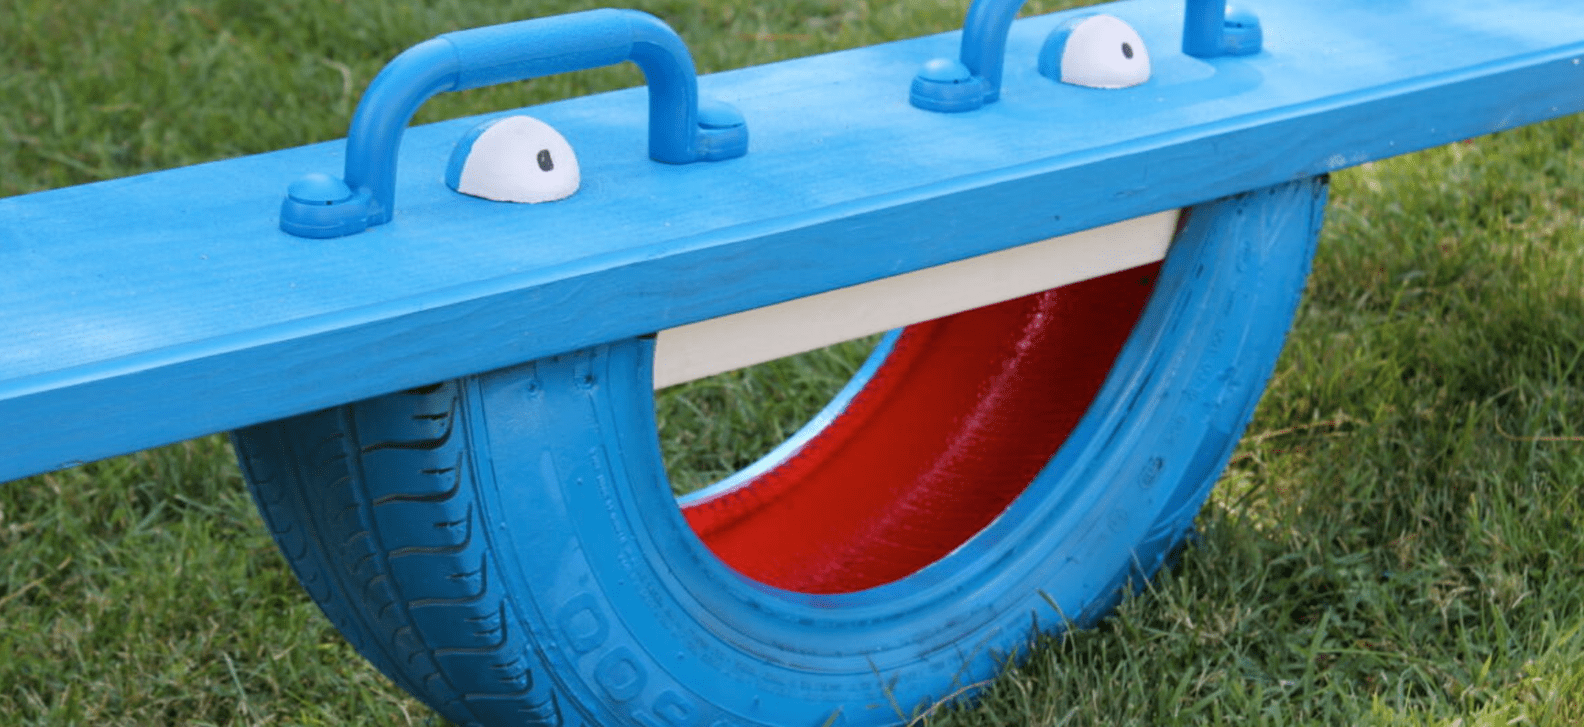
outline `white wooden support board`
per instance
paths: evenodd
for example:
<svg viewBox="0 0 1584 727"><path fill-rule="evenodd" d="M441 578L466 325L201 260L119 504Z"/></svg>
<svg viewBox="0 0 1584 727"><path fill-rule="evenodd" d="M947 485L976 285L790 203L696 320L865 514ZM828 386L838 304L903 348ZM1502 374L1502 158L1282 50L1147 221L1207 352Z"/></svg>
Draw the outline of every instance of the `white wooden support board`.
<svg viewBox="0 0 1584 727"><path fill-rule="evenodd" d="M657 337L654 370L655 389L662 388L876 333L1016 298L1162 260L1177 226L1178 212L1168 211L833 291L661 331Z"/></svg>

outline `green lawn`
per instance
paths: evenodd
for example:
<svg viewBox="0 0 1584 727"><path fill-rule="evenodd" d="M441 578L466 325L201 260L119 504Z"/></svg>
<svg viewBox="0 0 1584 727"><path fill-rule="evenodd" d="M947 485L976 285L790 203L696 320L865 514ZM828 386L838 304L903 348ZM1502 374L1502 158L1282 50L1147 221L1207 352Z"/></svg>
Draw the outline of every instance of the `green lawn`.
<svg viewBox="0 0 1584 727"><path fill-rule="evenodd" d="M1339 173L1314 275L1278 371L1182 562L1098 629L1042 642L969 705L932 711L932 725L1239 724L1584 724L1584 389L1584 119L1571 118ZM226 443L214 437L0 485L0 723L29 725L434 724L426 709L394 690L344 644L296 585L248 501ZM583 2L244 2L240 0L10 0L0 6L0 197L340 137L361 89L391 54L440 31L591 7ZM751 460L801 423L863 354L864 345L849 346L686 386L659 402L668 459L677 482L700 485ZM704 72L947 29L962 22L963 0L638 2L679 29ZM637 83L636 70L620 68L441 97L424 108L423 121Z"/></svg>

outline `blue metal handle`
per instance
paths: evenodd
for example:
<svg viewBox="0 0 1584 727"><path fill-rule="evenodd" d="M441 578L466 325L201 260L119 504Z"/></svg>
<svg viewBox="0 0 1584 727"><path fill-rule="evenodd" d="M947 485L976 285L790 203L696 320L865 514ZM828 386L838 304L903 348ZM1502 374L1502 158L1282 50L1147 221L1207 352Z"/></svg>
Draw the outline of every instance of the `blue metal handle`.
<svg viewBox="0 0 1584 727"><path fill-rule="evenodd" d="M962 37L960 60L938 59L930 61L913 81L909 97L913 105L926 110L949 112L969 111L998 100L1007 38L1012 23L1026 0L974 0L967 12Z"/></svg>
<svg viewBox="0 0 1584 727"><path fill-rule="evenodd" d="M1198 57L1213 57L1221 54L1223 30L1225 21L1225 0L1187 0L1182 45L1182 49L1185 54Z"/></svg>
<svg viewBox="0 0 1584 727"><path fill-rule="evenodd" d="M958 112L974 110L999 99L1007 38L1011 25L1026 0L974 0L966 14L959 61L936 59L928 62L914 80L910 92L910 100L917 108L945 112ZM1186 0L1183 48L1185 53L1201 57L1258 52L1260 44L1260 31L1257 19L1250 13L1227 13L1226 0Z"/></svg>
<svg viewBox="0 0 1584 727"><path fill-rule="evenodd" d="M384 67L363 95L349 129L344 181L317 174L295 181L282 205L281 229L298 236L323 238L352 234L389 221L393 214L397 153L403 132L421 104L440 92L456 91L633 61L642 69L649 87L649 154L656 161L675 164L732 158L746 153L748 133L740 115L724 104L710 104L701 115L695 70L685 43L667 24L652 15L632 10L601 9L443 34L407 49Z"/></svg>
<svg viewBox="0 0 1584 727"><path fill-rule="evenodd" d="M1250 55L1258 52L1262 46L1262 31L1257 18L1251 13L1232 10L1227 7L1226 0L1187 0L1182 46L1183 52L1188 55L1203 58L1211 58L1224 55Z"/></svg>

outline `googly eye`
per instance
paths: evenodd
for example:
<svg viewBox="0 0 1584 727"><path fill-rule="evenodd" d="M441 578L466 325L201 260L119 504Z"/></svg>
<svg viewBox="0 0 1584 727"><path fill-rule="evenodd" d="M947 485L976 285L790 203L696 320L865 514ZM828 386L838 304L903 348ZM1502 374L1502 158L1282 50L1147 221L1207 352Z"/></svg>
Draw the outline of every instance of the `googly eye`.
<svg viewBox="0 0 1584 727"><path fill-rule="evenodd" d="M1039 68L1042 75L1065 83L1092 88L1117 89L1140 85L1151 77L1151 65L1147 49L1141 36L1126 22L1109 15L1091 15L1070 20L1052 32L1040 51Z"/></svg>
<svg viewBox="0 0 1584 727"><path fill-rule="evenodd" d="M580 170L576 156L567 140L551 126L535 118L520 115L507 117L480 125L465 135L454 150L447 172L447 185L460 193L496 201L524 203L540 203L564 199L577 191L580 185Z"/></svg>

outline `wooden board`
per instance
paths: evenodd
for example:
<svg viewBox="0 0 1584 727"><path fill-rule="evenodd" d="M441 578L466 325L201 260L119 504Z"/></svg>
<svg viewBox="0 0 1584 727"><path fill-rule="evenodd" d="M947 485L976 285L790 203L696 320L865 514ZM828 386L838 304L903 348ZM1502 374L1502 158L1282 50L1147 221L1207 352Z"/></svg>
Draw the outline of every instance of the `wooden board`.
<svg viewBox="0 0 1584 727"><path fill-rule="evenodd" d="M700 79L705 92L736 104L750 121L752 151L740 160L675 167L646 159L642 89L537 106L531 113L553 124L579 149L586 182L577 197L550 206L512 207L457 196L440 183L450 146L476 119L410 129L403 144L394 222L353 237L312 242L278 232L276 212L286 184L307 171L340 172L343 143L337 142L0 200L0 418L7 428L0 480L837 289L1584 109L1584 6L1573 0L1424 0L1261 3L1267 50L1256 56L1202 61L1179 54L1180 2L1140 0L1105 7L1134 25L1151 46L1156 76L1136 89L1101 91L1056 85L1033 70L1038 46L1063 14L1020 20L1012 32L1001 101L978 111L949 116L908 106L907 85L923 60L956 54L956 33L725 73Z"/></svg>

